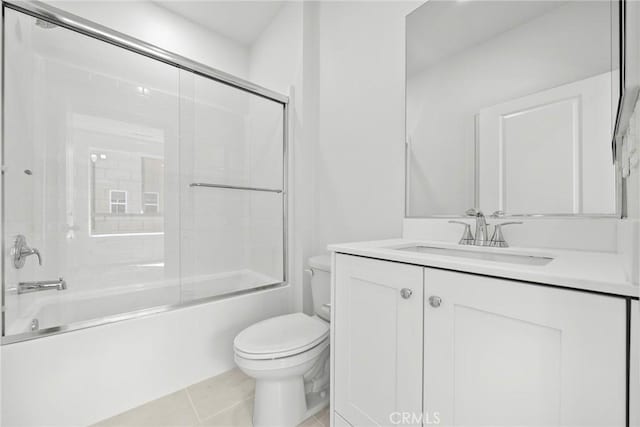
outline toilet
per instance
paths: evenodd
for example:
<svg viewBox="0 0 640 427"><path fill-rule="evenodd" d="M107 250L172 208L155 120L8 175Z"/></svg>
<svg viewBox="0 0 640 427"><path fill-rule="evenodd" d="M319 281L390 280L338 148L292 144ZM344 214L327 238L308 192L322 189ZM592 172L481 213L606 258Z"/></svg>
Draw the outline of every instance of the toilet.
<svg viewBox="0 0 640 427"><path fill-rule="evenodd" d="M253 427L293 427L328 405L329 397L329 345L330 299L330 257L326 255L311 257L308 261L311 273L311 287L314 312L313 317L303 313L295 313L275 317L253 324L239 333L234 340L235 362L242 371L256 380L253 416Z"/></svg>

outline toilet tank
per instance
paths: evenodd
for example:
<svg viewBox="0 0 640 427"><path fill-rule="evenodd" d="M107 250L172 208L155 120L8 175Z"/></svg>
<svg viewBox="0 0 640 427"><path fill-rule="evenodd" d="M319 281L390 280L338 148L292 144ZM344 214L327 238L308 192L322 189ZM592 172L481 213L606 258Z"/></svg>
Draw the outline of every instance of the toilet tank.
<svg viewBox="0 0 640 427"><path fill-rule="evenodd" d="M308 264L312 272L311 281L311 288L314 313L326 321L330 321L330 309L323 305L331 303L331 289L330 285L331 277L331 259L329 255L320 255L309 258Z"/></svg>

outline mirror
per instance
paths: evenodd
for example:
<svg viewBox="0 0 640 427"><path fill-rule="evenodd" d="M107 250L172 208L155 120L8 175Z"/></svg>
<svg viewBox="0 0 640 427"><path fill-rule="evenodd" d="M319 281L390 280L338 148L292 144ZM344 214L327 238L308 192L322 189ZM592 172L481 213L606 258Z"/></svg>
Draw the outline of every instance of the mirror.
<svg viewBox="0 0 640 427"><path fill-rule="evenodd" d="M609 216L619 214L618 172L612 161L611 144L620 94L619 5L617 1L432 1L427 2L407 16L406 113L406 217L462 216L468 208L477 207L487 214L497 211L516 216L533 215Z"/></svg>

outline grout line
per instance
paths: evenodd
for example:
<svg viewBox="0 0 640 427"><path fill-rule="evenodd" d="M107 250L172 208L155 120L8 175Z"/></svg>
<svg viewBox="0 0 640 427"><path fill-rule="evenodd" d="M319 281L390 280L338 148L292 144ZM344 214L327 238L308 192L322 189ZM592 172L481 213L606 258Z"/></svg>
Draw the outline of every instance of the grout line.
<svg viewBox="0 0 640 427"><path fill-rule="evenodd" d="M190 403L191 407L194 412L199 423L202 423L203 420L201 418L197 410L190 394L187 386L184 390L187 396Z"/></svg>
<svg viewBox="0 0 640 427"><path fill-rule="evenodd" d="M238 401L223 409L199 421L204 422L211 419L212 418L232 409L241 404L253 399L253 396L243 400Z"/></svg>

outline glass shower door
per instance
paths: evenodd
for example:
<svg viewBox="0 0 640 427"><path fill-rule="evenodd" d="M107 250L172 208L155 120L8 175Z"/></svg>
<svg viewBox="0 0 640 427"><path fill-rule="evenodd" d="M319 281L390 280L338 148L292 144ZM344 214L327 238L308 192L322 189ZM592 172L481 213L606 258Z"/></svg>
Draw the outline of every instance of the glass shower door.
<svg viewBox="0 0 640 427"><path fill-rule="evenodd" d="M282 104L219 82L181 70L180 124L181 190L182 197L181 210L182 225L181 254L183 301L215 297L284 282L284 108Z"/></svg>
<svg viewBox="0 0 640 427"><path fill-rule="evenodd" d="M180 301L179 271L178 86L179 73L176 68L6 8L4 22L4 201L4 268L5 336L111 316Z"/></svg>
<svg viewBox="0 0 640 427"><path fill-rule="evenodd" d="M224 83L215 70L197 74L146 56L153 48L139 48L143 55L4 7L4 35L3 244L4 343L171 309L197 302L280 284L285 281L285 98L280 95L235 80ZM191 69L204 68L181 58ZM99 37L109 39L107 31L100 30Z"/></svg>

